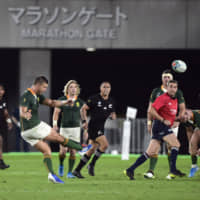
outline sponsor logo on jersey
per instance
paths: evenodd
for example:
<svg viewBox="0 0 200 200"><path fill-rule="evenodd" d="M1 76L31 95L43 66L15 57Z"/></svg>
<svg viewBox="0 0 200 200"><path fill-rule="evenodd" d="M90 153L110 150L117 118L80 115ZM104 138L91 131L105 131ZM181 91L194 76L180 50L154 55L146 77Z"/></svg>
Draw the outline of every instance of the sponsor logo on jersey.
<svg viewBox="0 0 200 200"><path fill-rule="evenodd" d="M80 107L80 103L78 102L76 102L76 107Z"/></svg>

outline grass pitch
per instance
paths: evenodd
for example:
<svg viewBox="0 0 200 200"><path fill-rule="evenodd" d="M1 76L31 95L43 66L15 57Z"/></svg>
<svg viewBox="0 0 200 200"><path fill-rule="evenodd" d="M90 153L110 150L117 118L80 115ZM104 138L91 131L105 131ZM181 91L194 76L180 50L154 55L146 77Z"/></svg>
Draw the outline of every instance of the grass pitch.
<svg viewBox="0 0 200 200"><path fill-rule="evenodd" d="M151 180L143 179L143 174L148 168L149 160L135 171L135 181L131 181L123 175L123 170L135 161L138 156L131 156L130 161L122 161L119 156L112 156L104 155L97 163L95 171L97 176L91 178L87 173L86 167L81 173L87 178L83 179L68 179L64 177L61 179L65 181L65 184L58 184L48 183L47 178L47 173L42 161L42 154L38 153L29 153L19 154L12 153L4 155L4 160L12 166L9 169L0 171L0 200L60 200L64 199L73 200L123 200L127 199L140 200L188 200L196 200L200 198L200 170L193 179L185 177L172 180L166 180L165 178L168 173L168 164L166 156L160 156L155 173L157 179ZM178 156L177 167L188 174L191 163L189 156ZM55 171L57 172L58 166L58 158L57 154L53 154L53 163ZM65 168L68 166L66 158L65 163ZM77 164L80 158L78 156L76 163Z"/></svg>

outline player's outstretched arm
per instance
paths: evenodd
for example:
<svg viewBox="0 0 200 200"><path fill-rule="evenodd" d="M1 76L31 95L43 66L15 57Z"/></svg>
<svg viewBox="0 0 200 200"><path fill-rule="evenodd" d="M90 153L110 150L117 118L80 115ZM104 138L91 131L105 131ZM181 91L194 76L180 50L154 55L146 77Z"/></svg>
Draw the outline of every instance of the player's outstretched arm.
<svg viewBox="0 0 200 200"><path fill-rule="evenodd" d="M46 105L50 107L60 107L65 105L69 105L73 103L71 99L61 101L59 100L54 100L47 98L41 103L44 105Z"/></svg>

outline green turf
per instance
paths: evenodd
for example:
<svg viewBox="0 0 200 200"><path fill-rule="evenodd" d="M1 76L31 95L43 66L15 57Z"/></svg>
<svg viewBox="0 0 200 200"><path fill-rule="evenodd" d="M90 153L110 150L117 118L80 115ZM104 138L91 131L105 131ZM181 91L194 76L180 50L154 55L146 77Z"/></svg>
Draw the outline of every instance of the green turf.
<svg viewBox="0 0 200 200"><path fill-rule="evenodd" d="M129 161L121 161L120 157L118 156L113 157L104 155L97 163L96 170L96 177L89 177L85 168L84 167L83 174L87 178L80 180L81 179L68 180L64 177L65 184L61 185L49 183L47 181L47 173L42 161L42 154L4 154L5 161L11 165L10 169L0 171L0 200L59 200L63 199L67 200L123 200L127 199L132 200L180 200L197 200L200 196L200 172L193 178L177 178L171 181L164 179L168 172L168 165L166 157L161 156L159 159L156 171L156 180L147 180L143 178L143 172L145 172L148 166L148 161L136 170L135 181L129 181L123 174L123 170L129 166L137 158L132 156ZM188 174L191 162L189 156L179 156L178 163L178 168L185 172ZM56 154L53 154L53 160L54 168L57 172L58 166L58 159Z"/></svg>

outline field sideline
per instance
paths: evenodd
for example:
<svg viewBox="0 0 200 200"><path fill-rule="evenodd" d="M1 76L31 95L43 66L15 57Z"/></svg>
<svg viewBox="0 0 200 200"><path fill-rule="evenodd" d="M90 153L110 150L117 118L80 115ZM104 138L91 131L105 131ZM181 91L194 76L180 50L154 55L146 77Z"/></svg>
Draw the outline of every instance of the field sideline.
<svg viewBox="0 0 200 200"><path fill-rule="evenodd" d="M193 178L177 178L171 181L164 179L168 172L168 164L166 156L160 156L157 167L155 180L147 180L143 178L143 173L148 169L148 162L136 170L135 181L129 181L123 174L123 170L129 166L135 160L138 155L132 155L129 161L121 161L120 156L116 156L104 155L98 162L96 168L96 177L90 177L88 175L85 167L82 174L87 177L81 180L77 179L69 180L64 177L65 184L59 185L48 183L47 178L47 173L42 161L42 154L38 153L9 153L4 155L5 161L11 165L10 169L0 171L0 200L41 200L59 200L63 199L78 200L92 200L90 199L99 200L107 199L112 200L122 200L127 199L142 200L144 199L153 200L157 199L162 200L194 200L199 199L200 193L200 172ZM177 167L188 174L191 163L189 156L179 156L177 164ZM58 160L57 153L54 153L52 157L55 171L57 172L58 166ZM67 166L67 159L65 162L65 166ZM78 156L76 164L78 163L79 158Z"/></svg>

